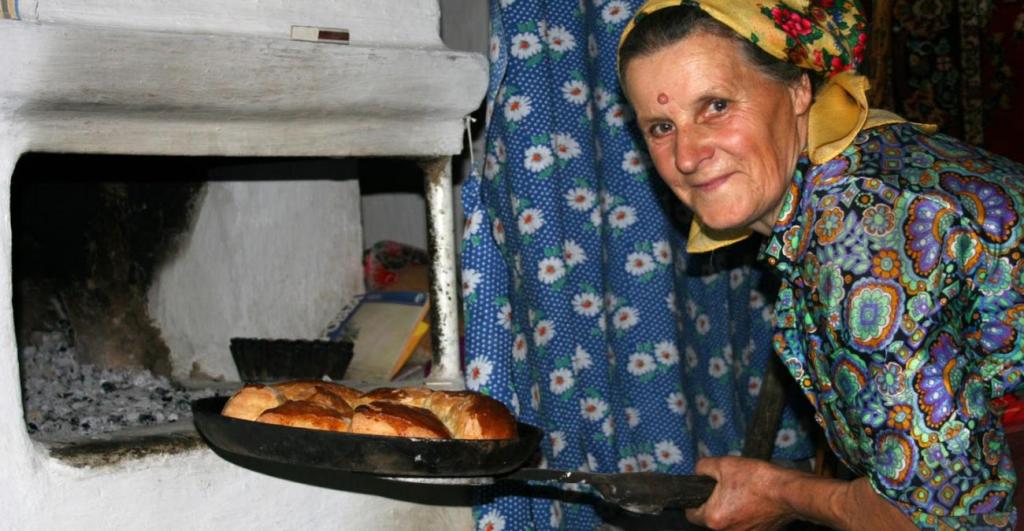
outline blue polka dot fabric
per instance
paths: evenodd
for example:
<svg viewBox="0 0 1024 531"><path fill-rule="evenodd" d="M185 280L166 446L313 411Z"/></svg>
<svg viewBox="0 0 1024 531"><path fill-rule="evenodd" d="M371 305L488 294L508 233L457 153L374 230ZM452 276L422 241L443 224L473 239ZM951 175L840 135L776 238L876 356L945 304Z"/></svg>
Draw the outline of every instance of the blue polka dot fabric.
<svg viewBox="0 0 1024 531"><path fill-rule="evenodd" d="M766 279L750 266L758 250L748 245L707 257L685 254L685 213L662 186L633 127L632 114L618 87L615 54L620 33L641 0L493 0L491 5L490 82L487 103L486 151L482 168L463 185L465 220L461 276L466 328L466 385L503 401L523 421L544 429L543 467L604 472L657 471L688 475L699 456L738 454L770 352L772 307L759 287ZM479 529L594 529L603 523L591 497L551 496L545 489L483 489L474 513ZM776 439L776 458L795 459L811 455L809 440L792 413L787 411Z"/></svg>

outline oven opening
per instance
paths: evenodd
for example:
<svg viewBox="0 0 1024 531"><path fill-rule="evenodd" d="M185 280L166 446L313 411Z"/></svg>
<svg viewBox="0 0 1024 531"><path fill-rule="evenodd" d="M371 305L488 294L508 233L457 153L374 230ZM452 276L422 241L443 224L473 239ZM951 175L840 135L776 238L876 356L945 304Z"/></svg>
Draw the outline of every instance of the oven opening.
<svg viewBox="0 0 1024 531"><path fill-rule="evenodd" d="M231 336L313 340L365 290L363 275L364 234L388 235L388 197L423 196L422 170L415 161L393 158L254 158L91 155L30 153L20 158L12 178L11 194L14 318L26 429L35 440L46 443L52 454L79 465L116 459L117 448L150 448L163 452L200 445L191 422L190 401L236 390L240 380L228 347Z"/></svg>

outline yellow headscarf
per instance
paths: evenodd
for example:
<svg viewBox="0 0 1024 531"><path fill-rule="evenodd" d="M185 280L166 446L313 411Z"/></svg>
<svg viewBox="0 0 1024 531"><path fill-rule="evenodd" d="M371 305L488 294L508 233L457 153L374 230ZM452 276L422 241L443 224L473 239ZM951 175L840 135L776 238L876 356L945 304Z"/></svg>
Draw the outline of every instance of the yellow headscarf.
<svg viewBox="0 0 1024 531"><path fill-rule="evenodd" d="M641 18L658 10L683 5L695 6L773 56L803 68L823 73L828 81L818 91L809 113L807 154L813 163L821 163L838 155L850 145L857 134L864 128L903 121L894 114L869 109L866 95L869 85L867 78L856 73L856 67L862 62L866 48L865 22L857 1L852 0L649 0L640 8L626 27L620 39L620 47ZM691 252L706 252L745 239L752 232L748 229L717 231L705 228L696 217L691 227L687 250Z"/></svg>

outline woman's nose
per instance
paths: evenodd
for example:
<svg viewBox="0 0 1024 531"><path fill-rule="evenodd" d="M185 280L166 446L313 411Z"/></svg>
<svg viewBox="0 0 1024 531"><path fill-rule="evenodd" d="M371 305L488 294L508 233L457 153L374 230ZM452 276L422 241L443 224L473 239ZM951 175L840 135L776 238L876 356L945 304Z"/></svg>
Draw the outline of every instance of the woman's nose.
<svg viewBox="0 0 1024 531"><path fill-rule="evenodd" d="M702 163L713 155L714 150L709 139L699 131L699 126L677 130L675 149L676 168L683 174L691 174L698 171Z"/></svg>

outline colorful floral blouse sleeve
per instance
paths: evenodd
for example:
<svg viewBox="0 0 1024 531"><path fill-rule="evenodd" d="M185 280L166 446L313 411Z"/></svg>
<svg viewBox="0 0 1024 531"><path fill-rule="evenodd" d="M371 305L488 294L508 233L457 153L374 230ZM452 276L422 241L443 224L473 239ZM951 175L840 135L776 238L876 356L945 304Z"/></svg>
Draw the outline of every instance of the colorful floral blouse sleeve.
<svg viewBox="0 0 1024 531"><path fill-rule="evenodd" d="M843 154L822 165L801 164L762 256L784 279L777 304L775 348L818 411L817 420L823 426L834 451L854 472L867 476L878 493L892 501L922 528L1004 528L1016 520L1012 500L1016 479L1002 428L989 400L1019 387L1024 360L1024 269L1021 214L1024 210L1024 166L938 135L928 135L907 124L865 130Z"/></svg>

